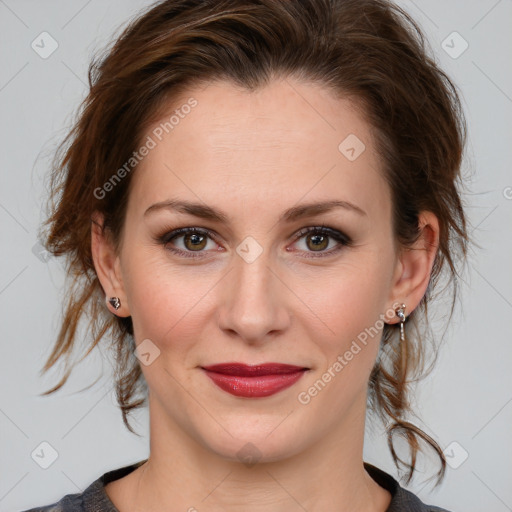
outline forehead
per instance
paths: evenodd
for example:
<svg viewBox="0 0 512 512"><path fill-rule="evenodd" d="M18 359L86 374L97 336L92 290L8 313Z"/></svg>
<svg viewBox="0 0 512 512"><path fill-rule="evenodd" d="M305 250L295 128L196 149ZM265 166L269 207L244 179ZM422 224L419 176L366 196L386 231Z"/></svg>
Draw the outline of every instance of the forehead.
<svg viewBox="0 0 512 512"><path fill-rule="evenodd" d="M308 200L342 198L358 202L362 207L382 216L383 209L389 208L389 195L382 174L380 159L374 148L371 130L354 101L347 98L337 98L327 89L316 84L307 84L287 78L273 81L268 85L251 92L227 82L213 82L203 87L193 88L173 100L168 109L147 130L141 142L150 141L151 148L134 173L131 193L137 196L136 203L145 205L178 195L193 199L224 201L226 208L239 202L249 207L254 200L262 207L273 208L284 201L296 202L306 195Z"/></svg>

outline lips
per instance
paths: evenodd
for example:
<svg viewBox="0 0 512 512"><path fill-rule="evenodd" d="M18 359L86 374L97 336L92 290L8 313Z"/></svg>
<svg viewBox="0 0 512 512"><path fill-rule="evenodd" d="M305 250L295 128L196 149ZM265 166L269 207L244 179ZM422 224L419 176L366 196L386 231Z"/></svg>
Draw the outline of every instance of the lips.
<svg viewBox="0 0 512 512"><path fill-rule="evenodd" d="M294 373L308 368L284 364L274 363L267 363L259 365L253 365L251 366L240 363L223 363L225 364L220 364L203 367L205 370L227 375L252 377L251 376L277 375Z"/></svg>
<svg viewBox="0 0 512 512"><path fill-rule="evenodd" d="M267 363L259 365L247 365L240 363L234 363L230 362L202 367L208 377L219 387L223 390L236 396L248 398L253 398L270 396L291 386L301 378L308 368L292 365L277 363Z"/></svg>

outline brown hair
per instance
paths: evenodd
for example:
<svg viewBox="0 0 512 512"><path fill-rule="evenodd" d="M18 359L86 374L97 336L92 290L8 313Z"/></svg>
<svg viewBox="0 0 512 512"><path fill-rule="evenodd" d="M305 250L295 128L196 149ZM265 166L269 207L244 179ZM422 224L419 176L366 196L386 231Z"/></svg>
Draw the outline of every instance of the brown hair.
<svg viewBox="0 0 512 512"><path fill-rule="evenodd" d="M445 267L452 287L451 319L457 294L457 258L465 261L469 239L458 186L466 131L460 100L455 86L430 56L422 32L406 12L386 0L171 0L156 3L130 23L106 54L93 60L89 69L90 90L81 107L75 125L57 152L51 183L50 214L44 225L46 247L54 256L66 255L68 277L71 281L60 331L43 373L65 355L67 371L58 384L43 394L51 394L65 384L72 368L68 359L76 343L81 317L89 318L88 331L92 340L84 357L110 332L115 353L115 389L125 425L133 432L126 414L145 403L147 387L136 356L131 319L114 317L105 306L104 295L91 258L91 215L95 210L104 215L104 227L119 248L132 171L102 198L96 193L134 153L148 124L169 100L190 87L213 80L226 80L252 91L263 86L276 76L291 76L328 87L335 95L356 98L373 130L393 199L393 226L397 243L408 248L419 238L418 215L423 209L435 213L440 223L440 242L427 290L420 304L406 321L406 343L400 343L398 324L385 325L379 354L369 382L369 409L392 423L387 426L389 447L398 470L401 464L408 467L408 483L413 475L420 438L436 451L441 463L437 484L443 480L446 462L440 447L430 436L404 418L410 411L409 384L423 373L428 329L427 308ZM411 452L411 464L404 462L394 450L393 435L405 436Z"/></svg>

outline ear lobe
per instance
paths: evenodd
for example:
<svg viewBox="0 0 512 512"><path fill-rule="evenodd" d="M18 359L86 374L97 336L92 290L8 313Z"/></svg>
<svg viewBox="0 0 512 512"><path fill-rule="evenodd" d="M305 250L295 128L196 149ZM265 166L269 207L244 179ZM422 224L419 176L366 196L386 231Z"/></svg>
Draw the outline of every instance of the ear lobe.
<svg viewBox="0 0 512 512"><path fill-rule="evenodd" d="M91 217L91 250L94 266L99 280L106 295L106 303L109 310L118 316L125 317L130 315L122 281L119 262L119 257L116 253L114 246L109 235L108 230L104 228L104 219L101 213L94 211ZM118 297L120 301L121 306L117 311L108 302L109 297Z"/></svg>
<svg viewBox="0 0 512 512"><path fill-rule="evenodd" d="M418 305L425 294L429 283L434 262L439 246L439 223L437 217L431 212L425 211L420 213L418 221L420 236L412 247L402 249L397 264L400 271L394 283L390 299L392 303L398 302L406 304L406 317L410 314Z"/></svg>

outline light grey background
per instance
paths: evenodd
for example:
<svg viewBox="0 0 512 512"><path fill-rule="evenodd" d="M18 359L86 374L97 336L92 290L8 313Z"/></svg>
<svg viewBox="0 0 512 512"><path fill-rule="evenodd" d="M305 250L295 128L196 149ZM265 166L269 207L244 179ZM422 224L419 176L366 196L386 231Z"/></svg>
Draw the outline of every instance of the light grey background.
<svg viewBox="0 0 512 512"><path fill-rule="evenodd" d="M0 419L0 511L14 511L54 502L67 493L80 492L104 472L148 457L148 410L137 412L135 426L144 437L138 438L125 430L112 390L109 366L96 351L76 369L64 389L48 398L37 396L59 380L56 370L43 378L38 375L57 334L64 280L62 262L36 257L37 234L45 193L44 178L54 146L62 139L86 90L86 72L90 57L117 33L117 28L148 2L140 0L77 1L61 0L0 0L0 143L0 211L1 239L0 296L2 357ZM408 487L428 503L441 505L455 512L512 511L512 276L510 258L512 251L512 179L511 164L512 74L510 65L512 49L512 0L402 0L402 4L423 27L439 60L462 91L470 133L464 170L471 193L465 196L471 232L483 248L473 251L461 291L461 306L450 326L435 371L420 385L416 400L419 425L437 440L458 469L448 468L446 481L434 491L421 475ZM383 435L368 433L364 459L396 475ZM58 457L48 469L42 469L31 456L45 440L57 451ZM32 41L40 42L44 30L59 44L57 50L44 60L31 47ZM419 468L429 476L437 468L423 463ZM455 59L443 47L455 55L462 51L465 40L469 47ZM45 39L45 50L51 48L49 39ZM91 388L79 391L98 380Z"/></svg>

